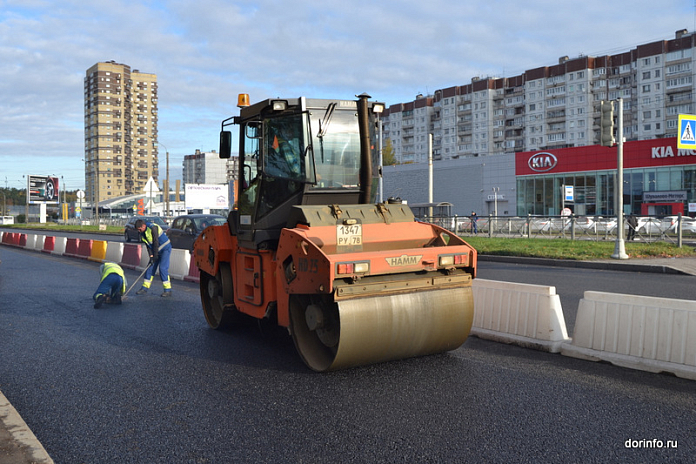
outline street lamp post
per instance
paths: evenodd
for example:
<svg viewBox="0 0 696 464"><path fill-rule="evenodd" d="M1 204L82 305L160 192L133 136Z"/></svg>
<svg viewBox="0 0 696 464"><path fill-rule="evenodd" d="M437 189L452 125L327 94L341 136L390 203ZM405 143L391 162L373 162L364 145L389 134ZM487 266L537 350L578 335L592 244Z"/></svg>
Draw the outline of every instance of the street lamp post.
<svg viewBox="0 0 696 464"><path fill-rule="evenodd" d="M155 143L164 147L166 152L166 175L163 187L164 195L163 201L165 210L164 213L165 217L169 216L170 201L169 198L169 155L168 148L163 144L159 142L156 138L150 137L153 141Z"/></svg>
<svg viewBox="0 0 696 464"><path fill-rule="evenodd" d="M494 202L494 228L497 228L497 220L498 212L497 205L498 193L500 188L498 187L493 187L492 190L493 190Z"/></svg>
<svg viewBox="0 0 696 464"><path fill-rule="evenodd" d="M100 199L99 182L99 160L97 155L96 162L96 167L94 172L95 174L96 182L95 199L96 197L95 204L95 208L96 224L99 225L99 203Z"/></svg>
<svg viewBox="0 0 696 464"><path fill-rule="evenodd" d="M3 193L4 202L3 205L3 215L7 215L6 197L6 193L8 189L8 180L6 175L5 179L6 187L5 185L5 190Z"/></svg>

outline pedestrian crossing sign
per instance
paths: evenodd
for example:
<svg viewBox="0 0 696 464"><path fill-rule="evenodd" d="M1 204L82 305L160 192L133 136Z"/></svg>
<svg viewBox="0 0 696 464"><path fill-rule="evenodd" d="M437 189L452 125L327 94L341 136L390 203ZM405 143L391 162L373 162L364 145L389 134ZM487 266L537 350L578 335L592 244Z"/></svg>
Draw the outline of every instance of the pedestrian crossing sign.
<svg viewBox="0 0 696 464"><path fill-rule="evenodd" d="M680 114L678 120L679 131L678 142L678 149L696 149L696 115Z"/></svg>

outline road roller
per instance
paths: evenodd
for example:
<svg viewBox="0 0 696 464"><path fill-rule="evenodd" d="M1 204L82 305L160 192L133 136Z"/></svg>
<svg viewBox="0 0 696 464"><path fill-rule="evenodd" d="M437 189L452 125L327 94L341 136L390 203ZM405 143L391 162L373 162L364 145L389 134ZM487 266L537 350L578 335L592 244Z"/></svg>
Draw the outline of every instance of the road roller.
<svg viewBox="0 0 696 464"><path fill-rule="evenodd" d="M462 346L470 331L474 313L472 281L476 274L477 252L456 234L437 225L416 221L411 209L400 201L374 202L381 171L375 125L385 106L365 94L350 100L312 99L308 98L268 99L251 105L247 94L238 96L239 115L221 121L219 157L231 158L234 125L238 126L238 160L235 171L234 205L225 224L206 228L195 241L193 255L200 272L200 293L204 316L214 330L230 324L243 314L287 328L301 359L312 370L322 372L448 351Z"/></svg>

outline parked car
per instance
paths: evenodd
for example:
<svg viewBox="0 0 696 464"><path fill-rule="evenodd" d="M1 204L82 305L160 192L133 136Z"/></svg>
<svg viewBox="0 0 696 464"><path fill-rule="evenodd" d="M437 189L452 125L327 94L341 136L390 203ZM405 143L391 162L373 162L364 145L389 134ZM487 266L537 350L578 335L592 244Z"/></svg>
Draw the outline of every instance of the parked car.
<svg viewBox="0 0 696 464"><path fill-rule="evenodd" d="M224 225L228 219L223 216L214 214L190 214L176 217L172 222L171 226L166 232L174 248L185 249L192 250L194 241L205 228L212 225Z"/></svg>
<svg viewBox="0 0 696 464"><path fill-rule="evenodd" d="M158 224L162 229L166 231L169 227L166 223L161 217L157 216L132 216L126 223L124 227L124 238L126 242L135 241L140 241L139 231L135 229L135 222L140 219L154 223Z"/></svg>
<svg viewBox="0 0 696 464"><path fill-rule="evenodd" d="M662 226L664 231L667 232L676 233L676 231L678 220L678 216L667 216L662 219ZM681 227L683 233L692 233L696 232L696 222L694 219L687 216L682 216L681 220L682 222Z"/></svg>

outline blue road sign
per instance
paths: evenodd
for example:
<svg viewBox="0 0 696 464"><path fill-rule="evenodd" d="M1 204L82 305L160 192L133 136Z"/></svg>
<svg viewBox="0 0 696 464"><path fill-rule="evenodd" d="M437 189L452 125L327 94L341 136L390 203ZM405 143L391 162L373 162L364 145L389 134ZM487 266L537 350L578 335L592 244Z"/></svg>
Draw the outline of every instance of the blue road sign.
<svg viewBox="0 0 696 464"><path fill-rule="evenodd" d="M696 115L680 114L678 120L679 131L678 138L678 149L692 149L696 148Z"/></svg>

